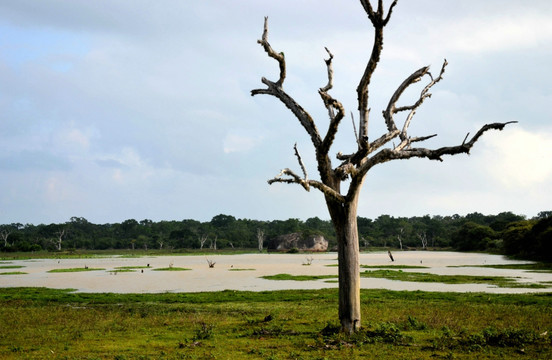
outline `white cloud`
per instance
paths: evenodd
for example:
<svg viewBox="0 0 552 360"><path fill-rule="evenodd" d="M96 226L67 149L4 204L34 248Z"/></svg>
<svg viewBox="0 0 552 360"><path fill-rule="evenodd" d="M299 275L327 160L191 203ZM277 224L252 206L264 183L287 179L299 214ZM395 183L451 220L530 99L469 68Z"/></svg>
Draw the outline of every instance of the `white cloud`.
<svg viewBox="0 0 552 360"><path fill-rule="evenodd" d="M261 87L260 77L275 78L279 69L256 42L262 31L263 15L270 16L271 40L276 51L284 51L288 60L288 75L284 88L314 117L322 134L327 130L327 114L316 91L327 82L324 45L334 53L335 87L331 92L348 110L356 111L356 88L372 47L373 29L358 3L335 5L335 1L299 1L287 4L242 0L226 4L212 0L191 2L112 1L102 8L83 0L52 2L33 7L33 0L0 2L0 23L8 36L0 58L0 187L8 190L1 194L2 221L64 221L74 214L108 222L134 217L175 219L185 217L207 219L221 212L247 217L277 218L319 216L328 217L321 194L304 192L300 187L267 186L265 182L285 166L298 167L292 147L296 140L311 175L317 177L311 141L288 109L272 96L250 97L250 89ZM397 85L417 67L430 64L437 73L444 55L451 61L444 82L434 89L434 97L421 108L411 126L411 135L440 134L427 145L431 147L460 143L466 133L485 123L518 117L528 127L513 126L496 135L486 134L470 156L446 160L446 165L429 162L403 162L383 167L369 176L362 216L376 217L383 213L412 215L469 211L511 210L533 214L550 202L550 128L544 133L530 132L550 120L550 75L547 50L552 42L550 1L460 1L421 0L400 2L386 31L384 52L370 91L372 114L370 130L375 137L385 130L380 114ZM342 124L333 150L350 151L354 144L350 119ZM69 72L52 71L51 65L60 59L73 64ZM398 191L407 184L389 184L408 175L408 191ZM126 13L124 18L114 18L112 14Z"/></svg>
<svg viewBox="0 0 552 360"><path fill-rule="evenodd" d="M518 50L533 47L542 44L549 43L552 39L552 22L547 14L524 13L515 17L509 16L505 16L488 19L475 19L467 18L453 23L442 32L435 33L444 41L446 39L446 47L451 50L478 54L496 51Z"/></svg>
<svg viewBox="0 0 552 360"><path fill-rule="evenodd" d="M254 148L258 144L262 141L262 136L251 136L235 134L228 134L224 140L224 152L228 154L228 153L241 152L246 152Z"/></svg>
<svg viewBox="0 0 552 360"><path fill-rule="evenodd" d="M470 6L469 3L459 2L445 6L433 16L410 18L408 12L397 12L394 20L404 22L393 25L397 28L388 29L383 56L392 59L411 62L419 64L425 64L430 60L443 57L454 58L456 54L481 57L497 52L507 52L522 51L538 47L549 47L552 42L552 24L550 20L552 13L550 6L529 6L519 6L515 4L505 6L484 2L480 11L475 11L471 6L480 6L480 4Z"/></svg>
<svg viewBox="0 0 552 360"><path fill-rule="evenodd" d="M73 122L68 127L60 129L54 136L54 145L59 146L61 151L66 151L71 153L80 152L86 152L89 150L91 143L91 139L96 135L96 131L90 127L83 129L78 128Z"/></svg>
<svg viewBox="0 0 552 360"><path fill-rule="evenodd" d="M532 132L525 130L518 126L512 125L511 129L506 130L498 136L486 138L487 146L485 157L490 158L487 169L490 175L496 178L498 182L509 188L521 187L528 189L535 186L552 183L552 129L548 129L537 132Z"/></svg>
<svg viewBox="0 0 552 360"><path fill-rule="evenodd" d="M43 200L59 205L68 201L77 201L77 197L78 197L76 189L73 183L63 174L58 173L39 180L39 181L43 181Z"/></svg>

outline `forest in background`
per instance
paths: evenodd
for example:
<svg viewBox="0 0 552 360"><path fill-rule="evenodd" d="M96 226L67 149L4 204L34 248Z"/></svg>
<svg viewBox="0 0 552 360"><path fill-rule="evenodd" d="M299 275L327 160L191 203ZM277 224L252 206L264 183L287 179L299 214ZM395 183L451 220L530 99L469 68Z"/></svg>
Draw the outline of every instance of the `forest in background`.
<svg viewBox="0 0 552 360"><path fill-rule="evenodd" d="M71 217L69 221L61 224L24 224L16 223L0 225L0 250L4 252L17 251L41 251L128 249L142 250L161 249L169 250L190 249L258 249L261 237L265 248L269 240L277 236L297 232L306 237L312 235L322 235L330 242L330 250L336 246L335 234L331 221L314 217L304 221L297 219L264 221L247 219L237 219L233 216L220 214L205 222L189 219L178 221L160 221L128 219L120 223L104 224L94 224L81 217ZM552 261L552 211L542 211L535 217L530 219L507 211L496 215L486 215L476 212L462 216L458 215L446 216L397 217L382 215L375 219L358 217L360 248L371 248L380 247L405 250L422 249L453 249L459 251L485 251L515 256L521 258L544 261Z"/></svg>

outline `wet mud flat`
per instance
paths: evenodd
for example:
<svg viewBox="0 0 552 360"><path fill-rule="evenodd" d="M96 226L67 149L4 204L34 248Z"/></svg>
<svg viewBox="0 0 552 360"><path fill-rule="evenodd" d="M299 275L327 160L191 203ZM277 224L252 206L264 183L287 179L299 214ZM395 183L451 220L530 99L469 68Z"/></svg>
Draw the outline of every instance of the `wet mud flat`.
<svg viewBox="0 0 552 360"><path fill-rule="evenodd" d="M261 277L280 274L301 275L337 275L337 253L303 254L251 254L234 255L184 256L102 257L82 259L44 259L0 261L0 266L22 266L16 270L23 274L0 275L0 287L44 287L58 289L72 288L80 292L142 293L219 291L226 290L251 291L336 288L336 280L295 281L291 280L269 280ZM525 283L552 282L552 274L519 270L481 267L487 265L519 264L524 262L511 260L497 255L449 252L412 251L393 252L395 262L391 261L386 252L360 253L360 264L371 267L420 267L401 270L442 275L496 276L516 278ZM452 284L400 281L381 278L361 278L361 287L365 289L411 290L434 291L506 293L548 292L551 289L498 287L486 284ZM214 262L214 267L209 267L208 262ZM9 271L0 268L0 273Z"/></svg>

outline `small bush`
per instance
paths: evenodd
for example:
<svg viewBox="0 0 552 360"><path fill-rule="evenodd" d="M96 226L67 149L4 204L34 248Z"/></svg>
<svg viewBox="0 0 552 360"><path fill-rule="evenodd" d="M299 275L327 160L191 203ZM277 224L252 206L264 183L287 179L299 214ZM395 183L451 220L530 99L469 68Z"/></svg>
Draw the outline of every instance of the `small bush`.
<svg viewBox="0 0 552 360"><path fill-rule="evenodd" d="M341 328L340 325L333 323L328 322L326 326L322 329L321 334L322 336L326 337L333 336L339 333Z"/></svg>
<svg viewBox="0 0 552 360"><path fill-rule="evenodd" d="M487 346L500 347L522 347L534 344L547 342L547 336L538 335L536 332L524 329L515 329L511 328L505 329L498 329L490 327L478 333L469 333L462 332L455 334L447 328L444 328L442 336L433 341L433 347L437 349L446 349L464 348L475 351Z"/></svg>
<svg viewBox="0 0 552 360"><path fill-rule="evenodd" d="M383 343L396 344L404 342L406 338L395 324L391 323L382 323L373 328L369 329L361 328L358 332L348 335L340 332L341 328L340 326L329 322L324 329L320 333L324 339L325 344L330 346L334 345L353 344L359 346L365 344Z"/></svg>
<svg viewBox="0 0 552 360"><path fill-rule="evenodd" d="M365 341L369 343L377 342L392 343L394 344L402 342L405 338L401 333L400 329L396 325L392 323L382 323L373 330L366 330L365 332L361 331L360 334L364 333L364 337L369 341Z"/></svg>
<svg viewBox="0 0 552 360"><path fill-rule="evenodd" d="M202 322L200 325L199 329L196 330L196 334L195 335L194 340L205 340L211 338L213 335L214 326L213 325Z"/></svg>
<svg viewBox="0 0 552 360"><path fill-rule="evenodd" d="M519 347L523 346L527 344L533 344L539 340L539 336L535 332L523 329L514 329L510 328L502 330L499 330L491 327L483 330L482 335L484 337L486 345L504 347Z"/></svg>
<svg viewBox="0 0 552 360"><path fill-rule="evenodd" d="M427 329L427 324L418 320L415 317L409 316L404 327L405 330L423 330Z"/></svg>

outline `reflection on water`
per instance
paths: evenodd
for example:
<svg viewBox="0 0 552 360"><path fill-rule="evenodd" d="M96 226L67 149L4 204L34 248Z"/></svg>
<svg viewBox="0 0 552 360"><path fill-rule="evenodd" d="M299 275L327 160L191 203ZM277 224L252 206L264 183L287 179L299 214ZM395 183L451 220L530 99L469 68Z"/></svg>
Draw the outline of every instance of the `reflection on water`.
<svg viewBox="0 0 552 360"><path fill-rule="evenodd" d="M51 259L10 261L10 265L25 267L16 270L28 273L21 275L0 275L0 287L33 287L70 288L85 292L146 293L151 292L190 292L232 290L256 291L290 289L314 289L336 287L338 284L321 281L278 281L261 279L260 276L284 273L295 275L337 275L337 258L337 253L317 254L256 254L197 256L168 256L131 258L113 257L86 259ZM395 261L391 262L386 252L361 253L360 264L373 266L406 265L428 267L423 269L403 269L403 271L425 272L442 275L500 276L514 278L523 283L552 282L552 274L508 269L497 269L472 266L524 263L496 255L448 252L412 251L397 251L393 253ZM396 290L448 291L459 292L519 293L530 292L551 292L552 288L544 289L516 288L500 288L483 284L455 284L425 283L394 281L385 279L361 278L361 288L378 288ZM80 268L84 267L105 269L93 271L53 273L49 270ZM157 268L166 268L171 266L187 268L192 271L153 271ZM133 272L113 272L120 267L138 267ZM313 258L312 265L305 266L306 257ZM209 268L207 260L216 261L215 268ZM0 269L0 273L12 270Z"/></svg>

